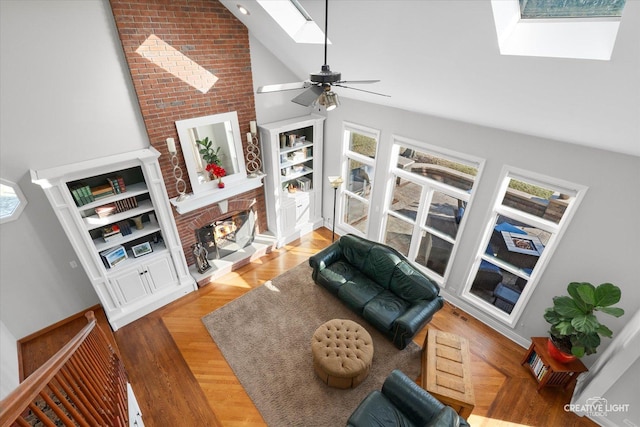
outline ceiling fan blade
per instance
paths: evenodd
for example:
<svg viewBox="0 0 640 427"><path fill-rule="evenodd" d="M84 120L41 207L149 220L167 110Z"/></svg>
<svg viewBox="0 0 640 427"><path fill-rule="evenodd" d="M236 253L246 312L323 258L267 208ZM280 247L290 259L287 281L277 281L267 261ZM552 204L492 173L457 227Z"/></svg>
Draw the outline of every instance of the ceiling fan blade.
<svg viewBox="0 0 640 427"><path fill-rule="evenodd" d="M306 88L310 86L310 82L297 82L293 83L289 83L268 85L262 86L257 89L257 93L265 93L281 91L300 89Z"/></svg>
<svg viewBox="0 0 640 427"><path fill-rule="evenodd" d="M291 100L293 102L307 107L313 104L314 101L323 93L324 89L320 86L315 85L310 87L305 91Z"/></svg>
<svg viewBox="0 0 640 427"><path fill-rule="evenodd" d="M351 80L349 81L339 81L334 83L336 84L340 84L344 83L353 84L366 84L377 83L381 81L379 80Z"/></svg>
<svg viewBox="0 0 640 427"><path fill-rule="evenodd" d="M380 93L366 90L351 87L340 85L342 84L334 84L334 86L338 86L344 88L365 92L381 96L388 97L392 97L389 95Z"/></svg>

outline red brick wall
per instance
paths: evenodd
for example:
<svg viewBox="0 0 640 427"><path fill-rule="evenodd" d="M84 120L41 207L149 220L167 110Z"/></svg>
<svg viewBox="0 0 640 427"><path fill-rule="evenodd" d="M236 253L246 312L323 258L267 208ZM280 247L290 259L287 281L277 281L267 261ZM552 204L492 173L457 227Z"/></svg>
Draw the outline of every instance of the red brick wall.
<svg viewBox="0 0 640 427"><path fill-rule="evenodd" d="M129 67L147 132L152 146L162 153L160 163L169 197L177 196L170 160L166 146L166 139L172 137L179 141L174 121L233 111L237 111L242 136L249 132L249 121L255 120L255 110L248 31L218 0L110 0L117 28ZM219 79L207 93L203 93L136 53L136 49L152 34L213 74ZM198 210L185 215L174 214L188 264L194 264L194 259L190 247L195 241L195 234L190 224L203 210ZM257 198L258 230L266 230L266 213L264 196L262 188L237 196L241 199ZM186 178L186 169L180 148L177 143L180 163Z"/></svg>

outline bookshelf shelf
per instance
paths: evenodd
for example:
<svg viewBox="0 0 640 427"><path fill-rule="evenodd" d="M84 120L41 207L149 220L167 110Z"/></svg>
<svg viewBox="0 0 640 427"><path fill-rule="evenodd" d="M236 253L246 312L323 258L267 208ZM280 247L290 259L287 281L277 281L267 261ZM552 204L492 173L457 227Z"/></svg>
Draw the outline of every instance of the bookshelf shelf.
<svg viewBox="0 0 640 427"><path fill-rule="evenodd" d="M544 387L563 387L567 389L576 381L579 374L588 370L581 361L577 360L567 363L561 363L552 358L547 349L547 337L532 337L530 347L521 362L521 365L526 366L532 374L538 383L537 391Z"/></svg>

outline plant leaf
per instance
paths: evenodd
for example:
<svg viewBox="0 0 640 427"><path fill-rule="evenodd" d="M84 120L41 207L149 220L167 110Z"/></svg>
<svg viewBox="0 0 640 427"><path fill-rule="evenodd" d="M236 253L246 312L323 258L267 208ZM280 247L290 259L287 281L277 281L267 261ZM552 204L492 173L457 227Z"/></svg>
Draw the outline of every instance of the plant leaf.
<svg viewBox="0 0 640 427"><path fill-rule="evenodd" d="M559 335L569 335L576 331L575 330L575 329L570 321L563 321L556 324L555 324L553 328L557 331Z"/></svg>
<svg viewBox="0 0 640 427"><path fill-rule="evenodd" d="M545 309L545 311L543 315L544 319L549 323L553 325L559 322L563 319L552 307L551 307Z"/></svg>
<svg viewBox="0 0 640 427"><path fill-rule="evenodd" d="M620 317L624 314L624 310L620 308L614 307L598 307L597 310L615 317Z"/></svg>
<svg viewBox="0 0 640 427"><path fill-rule="evenodd" d="M613 333L609 328L604 325L600 324L600 325L597 330L597 333L605 337L610 338L612 337Z"/></svg>
<svg viewBox="0 0 640 427"><path fill-rule="evenodd" d="M580 309L580 308L572 298L568 296L562 296L553 298L554 306L554 310L560 315L564 317L572 318L581 314L585 314L585 311Z"/></svg>
<svg viewBox="0 0 640 427"><path fill-rule="evenodd" d="M569 294L574 300L578 306L586 312L588 310L587 305L583 300L578 291L578 289L581 285L583 283L579 282L572 282L567 286L567 290Z"/></svg>
<svg viewBox="0 0 640 427"><path fill-rule="evenodd" d="M600 324L596 317L592 314L585 315L581 315L574 317L571 323L574 328L578 331L586 334L590 334L596 332Z"/></svg>
<svg viewBox="0 0 640 427"><path fill-rule="evenodd" d="M585 282L579 284L576 289L578 294L583 302L591 306L594 306L596 301L595 294L595 288L592 284Z"/></svg>
<svg viewBox="0 0 640 427"><path fill-rule="evenodd" d="M583 357L585 353L585 348L582 346L572 346L572 347L571 351L573 355L579 358Z"/></svg>
<svg viewBox="0 0 640 427"><path fill-rule="evenodd" d="M620 288L610 283L603 283L595 289L595 306L605 307L613 305L619 302L621 298L621 292Z"/></svg>
<svg viewBox="0 0 640 427"><path fill-rule="evenodd" d="M579 333L572 337L572 342L578 345L584 346L589 354L591 348L595 353L595 349L599 346L601 342L600 337L597 332L587 334Z"/></svg>

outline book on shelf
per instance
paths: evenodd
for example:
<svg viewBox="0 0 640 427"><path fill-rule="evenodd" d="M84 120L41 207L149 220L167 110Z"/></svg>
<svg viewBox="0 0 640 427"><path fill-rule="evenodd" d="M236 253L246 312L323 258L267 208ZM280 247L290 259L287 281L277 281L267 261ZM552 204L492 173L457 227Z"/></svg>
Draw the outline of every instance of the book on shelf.
<svg viewBox="0 0 640 427"><path fill-rule="evenodd" d="M116 223L120 229L120 231L123 236L128 235L132 233L130 224L128 220L124 220Z"/></svg>
<svg viewBox="0 0 640 427"><path fill-rule="evenodd" d="M94 187L91 188L91 193L95 199L97 199L108 196L114 194L113 188L108 184L103 184L105 185L101 185Z"/></svg>
<svg viewBox="0 0 640 427"><path fill-rule="evenodd" d="M75 202L76 202L77 206L82 206L89 203L94 201L94 198L92 194L89 186L81 183L72 186L70 189Z"/></svg>
<svg viewBox="0 0 640 427"><path fill-rule="evenodd" d="M120 228L117 224L112 224L110 225L102 228L102 236L105 242L113 241L115 238L122 237L122 234Z"/></svg>
<svg viewBox="0 0 640 427"><path fill-rule="evenodd" d="M114 194L120 194L121 192L117 179L113 178L107 178L107 180L110 185L112 189Z"/></svg>
<svg viewBox="0 0 640 427"><path fill-rule="evenodd" d="M116 204L112 203L111 204L103 205L95 208L95 211L99 218L104 218L114 214L118 212L117 209Z"/></svg>

